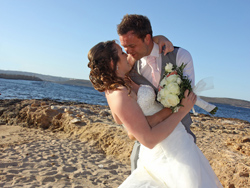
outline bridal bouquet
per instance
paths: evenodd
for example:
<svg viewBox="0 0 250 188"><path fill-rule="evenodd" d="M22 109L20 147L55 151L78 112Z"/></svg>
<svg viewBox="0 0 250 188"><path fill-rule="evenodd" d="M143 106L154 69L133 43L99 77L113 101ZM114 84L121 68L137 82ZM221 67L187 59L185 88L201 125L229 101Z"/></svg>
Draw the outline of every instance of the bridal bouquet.
<svg viewBox="0 0 250 188"><path fill-rule="evenodd" d="M158 95L157 93L157 101L159 101L163 106L171 109L173 113L178 111L181 106L180 102L184 97L184 91L188 89L191 93L192 89L191 82L187 77L183 75L183 71L186 65L183 64L179 67L176 66L170 63L168 63L165 67L165 73L164 77L160 82ZM207 111L211 114L215 114L218 108L215 106L204 101L198 97L197 96L197 100L196 105L197 105Z"/></svg>

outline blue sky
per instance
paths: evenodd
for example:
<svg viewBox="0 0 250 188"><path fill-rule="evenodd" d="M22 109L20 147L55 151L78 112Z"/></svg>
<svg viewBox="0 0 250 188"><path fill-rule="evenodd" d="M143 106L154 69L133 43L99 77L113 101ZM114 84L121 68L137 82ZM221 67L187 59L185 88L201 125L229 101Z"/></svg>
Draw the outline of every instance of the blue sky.
<svg viewBox="0 0 250 188"><path fill-rule="evenodd" d="M150 19L154 35L162 34L168 37L175 45L187 49L193 57L196 77L196 83L200 80L207 77L213 77L214 89L202 92L203 96L241 99L250 101L250 16L249 12L250 6L250 0L211 0L207 1L195 0L171 0L159 1L133 0L121 1L109 0L105 1L65 0L0 0L0 70L12 70L33 72L48 75L80 79L88 79L89 70L87 66L88 61L87 54L90 48L99 42L114 39L120 40L115 29L125 14L140 14L145 15Z"/></svg>

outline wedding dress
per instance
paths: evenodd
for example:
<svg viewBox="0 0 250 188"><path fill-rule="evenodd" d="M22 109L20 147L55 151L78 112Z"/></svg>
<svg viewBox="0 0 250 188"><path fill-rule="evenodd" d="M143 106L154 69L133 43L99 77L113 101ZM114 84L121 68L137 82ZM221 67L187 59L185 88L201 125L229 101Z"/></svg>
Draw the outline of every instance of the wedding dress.
<svg viewBox="0 0 250 188"><path fill-rule="evenodd" d="M171 188L221 188L222 186L211 167L208 161L194 142L193 137L187 133L182 123L180 122L171 134L161 142L156 145L153 149L149 149L141 144L137 168L132 173L118 188L164 188L162 187ZM155 101L155 93L151 86L141 85L138 91L137 97L137 101L146 117L155 113L162 109L161 105Z"/></svg>

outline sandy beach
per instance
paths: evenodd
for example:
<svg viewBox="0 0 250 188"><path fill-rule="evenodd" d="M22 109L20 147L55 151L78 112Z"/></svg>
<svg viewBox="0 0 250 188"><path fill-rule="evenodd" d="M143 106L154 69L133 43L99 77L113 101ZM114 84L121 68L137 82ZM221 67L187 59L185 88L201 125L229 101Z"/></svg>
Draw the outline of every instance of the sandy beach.
<svg viewBox="0 0 250 188"><path fill-rule="evenodd" d="M105 187L114 188L119 186L126 178L130 173L130 161L129 159L132 148L134 142L128 138L124 129L113 121L109 108L105 106L71 103L63 103L46 100L13 100L0 100L0 187L76 187L80 188ZM250 168L250 126L249 122L235 119L217 118L200 114L197 116L192 116L193 121L192 128L197 137L197 144L209 161L211 165L222 184L226 188L245 188L250 187L250 180L249 176Z"/></svg>
<svg viewBox="0 0 250 188"><path fill-rule="evenodd" d="M36 129L24 128L17 126L10 126L2 125L0 128L2 140L1 141L2 145L0 159L0 186L3 187L77 187L117 187L130 172L129 165L122 164L120 161L110 159L104 154L96 148L89 146L86 142L82 142L79 140L73 140L65 138L65 135L57 134L47 131L38 130Z"/></svg>

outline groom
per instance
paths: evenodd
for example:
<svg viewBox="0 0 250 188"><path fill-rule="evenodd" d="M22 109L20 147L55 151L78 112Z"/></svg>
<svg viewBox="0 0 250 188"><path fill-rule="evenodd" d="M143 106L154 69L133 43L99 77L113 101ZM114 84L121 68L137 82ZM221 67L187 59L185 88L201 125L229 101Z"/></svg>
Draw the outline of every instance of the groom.
<svg viewBox="0 0 250 188"><path fill-rule="evenodd" d="M194 85L194 72L193 61L191 56L189 52L182 48L178 47L174 47L174 51L170 52L165 56L163 54L159 54L159 46L153 42L152 37L152 29L151 24L149 20L146 16L132 14L130 15L125 15L122 20L117 29L121 44L129 55L129 59L130 58L135 62L129 76L135 83L140 84L148 85L152 86L157 94L159 83L163 76L165 65L170 62L174 65L180 66L182 63L187 64L184 70L184 75L188 77L192 82L192 88ZM132 171L136 168L139 150L139 143L137 142L134 146L131 156L131 169ZM189 113L183 118L182 122L186 129L188 133L192 135L194 139L194 142L196 142L196 138L190 128L192 121Z"/></svg>

